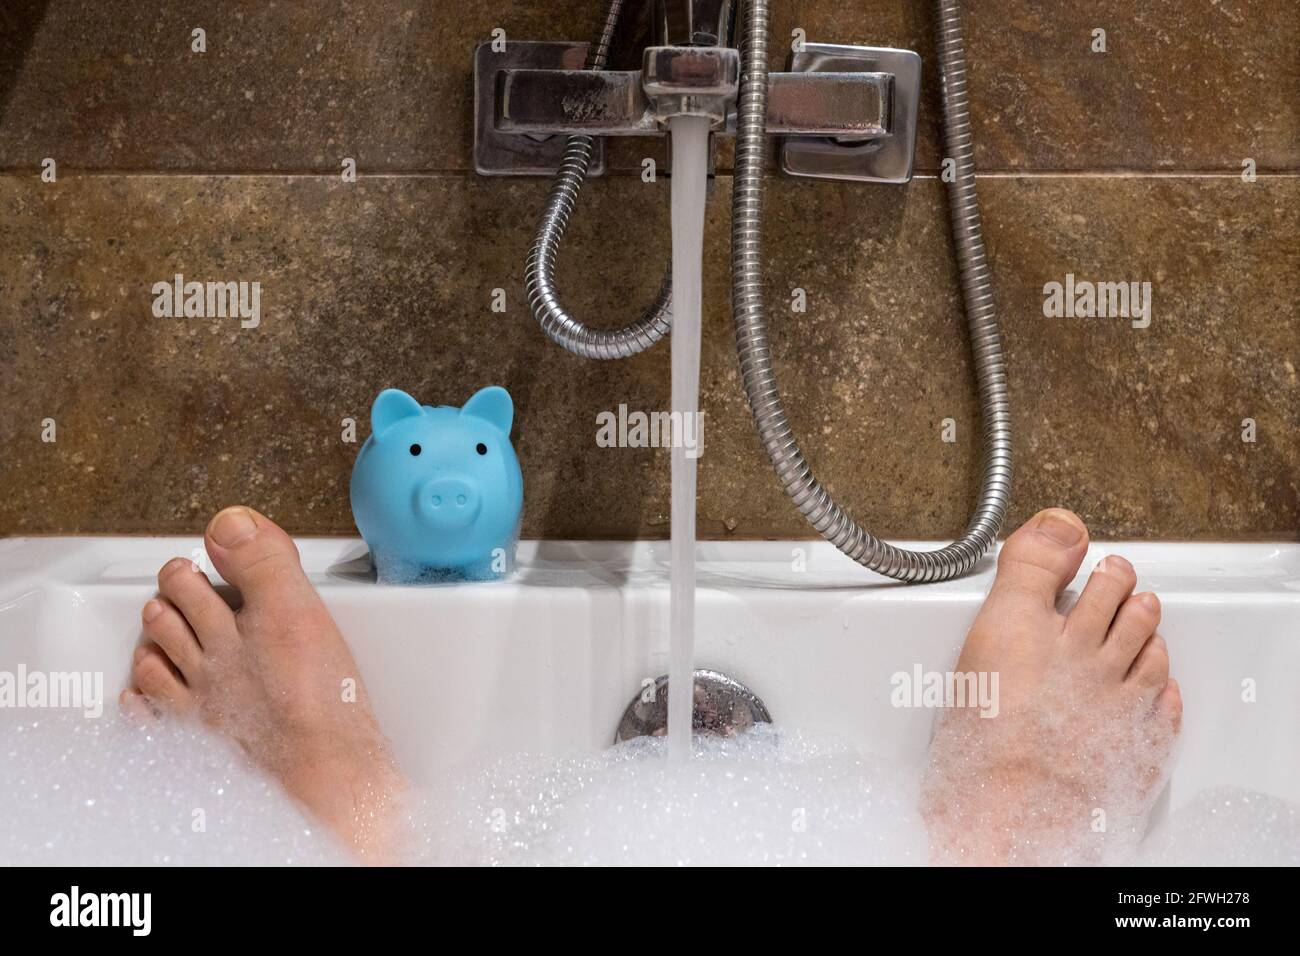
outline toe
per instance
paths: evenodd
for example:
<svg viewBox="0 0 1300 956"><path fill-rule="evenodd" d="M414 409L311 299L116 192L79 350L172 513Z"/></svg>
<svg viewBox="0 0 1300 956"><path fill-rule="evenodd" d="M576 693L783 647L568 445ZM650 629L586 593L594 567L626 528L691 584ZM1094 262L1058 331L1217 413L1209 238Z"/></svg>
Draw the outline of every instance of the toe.
<svg viewBox="0 0 1300 956"><path fill-rule="evenodd" d="M155 716L147 700L140 692L129 688L123 690L119 696L119 706L121 711L129 720L142 723L148 723L154 720Z"/></svg>
<svg viewBox="0 0 1300 956"><path fill-rule="evenodd" d="M297 597L314 600L314 592L301 567L297 549L289 535L267 518L248 508L240 506L225 509L213 518L206 533L206 547L215 566L225 579L241 591L246 607L273 600L279 605Z"/></svg>
<svg viewBox="0 0 1300 956"><path fill-rule="evenodd" d="M182 616L202 648L211 653L218 653L237 637L234 614L230 607L216 591L206 574L188 559L176 558L168 562L158 573L159 592Z"/></svg>
<svg viewBox="0 0 1300 956"><path fill-rule="evenodd" d="M144 635L164 651L191 689L203 684L205 674L203 650L194 632L177 608L167 598L159 598L148 601L142 611Z"/></svg>
<svg viewBox="0 0 1300 956"><path fill-rule="evenodd" d="M1169 679L1169 658L1167 646L1163 637L1154 633L1141 648L1129 670L1126 681L1145 698L1149 698L1153 701L1166 686Z"/></svg>
<svg viewBox="0 0 1300 956"><path fill-rule="evenodd" d="M190 691L185 687L179 674L160 648L152 644L141 645L136 653L132 672L137 688L155 705L169 712L183 714L191 712L193 708L193 699Z"/></svg>
<svg viewBox="0 0 1300 956"><path fill-rule="evenodd" d="M1180 731L1183 708L1180 684L1171 676L1167 681L1164 688L1157 697L1155 703L1155 713L1171 734L1176 734Z"/></svg>
<svg viewBox="0 0 1300 956"><path fill-rule="evenodd" d="M1128 673L1141 652L1158 627L1161 615L1161 605L1156 595L1150 592L1142 592L1126 599L1120 607L1108 631L1104 646L1104 652L1120 675Z"/></svg>
<svg viewBox="0 0 1300 956"><path fill-rule="evenodd" d="M1067 619L1066 629L1073 641L1084 646L1094 648L1101 646L1121 606L1131 594L1136 582L1136 575L1130 563L1122 557L1111 555L1102 559L1095 568Z"/></svg>
<svg viewBox="0 0 1300 956"><path fill-rule="evenodd" d="M1053 608L1058 594L1077 572L1088 545L1087 531L1082 521L1069 510L1053 508L1038 513L1008 538L1001 548L993 592L1029 600L1046 608Z"/></svg>

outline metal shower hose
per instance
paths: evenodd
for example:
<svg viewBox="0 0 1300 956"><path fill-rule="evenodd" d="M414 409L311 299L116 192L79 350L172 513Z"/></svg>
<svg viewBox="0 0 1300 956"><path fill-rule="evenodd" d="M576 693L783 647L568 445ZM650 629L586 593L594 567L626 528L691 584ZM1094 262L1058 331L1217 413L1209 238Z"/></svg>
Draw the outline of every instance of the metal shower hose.
<svg viewBox="0 0 1300 956"><path fill-rule="evenodd" d="M955 179L948 188L950 215L982 413L983 475L978 505L961 538L935 551L914 551L895 547L862 529L831 497L813 475L788 425L772 367L762 295L761 222L766 145L768 0L746 0L738 115L732 226L733 310L742 380L758 433L786 493L818 532L853 560L873 571L906 582L935 582L967 574L994 542L1005 515L1012 477L1009 416L1000 332L993 303L976 193L958 0L936 0L946 153L955 163ZM527 287L534 314L549 337L576 354L603 359L625 357L646 349L669 332L671 291L667 277L654 303L640 320L620 329L591 329L571 317L559 303L553 281L554 262L562 236L590 162L592 137L572 136L527 264ZM599 39L589 57L588 67L602 70L623 0L613 0Z"/></svg>

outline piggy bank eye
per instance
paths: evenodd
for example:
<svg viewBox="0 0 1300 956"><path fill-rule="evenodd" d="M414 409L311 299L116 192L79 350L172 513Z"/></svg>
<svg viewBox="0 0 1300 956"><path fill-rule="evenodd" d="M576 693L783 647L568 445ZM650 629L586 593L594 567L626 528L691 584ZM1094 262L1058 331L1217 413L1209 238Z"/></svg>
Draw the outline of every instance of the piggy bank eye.
<svg viewBox="0 0 1300 956"><path fill-rule="evenodd" d="M485 444L481 442L476 445L476 450L479 455L487 455L487 448Z"/></svg>
<svg viewBox="0 0 1300 956"><path fill-rule="evenodd" d="M422 450L420 444L411 444L409 451L412 456L419 456Z"/></svg>

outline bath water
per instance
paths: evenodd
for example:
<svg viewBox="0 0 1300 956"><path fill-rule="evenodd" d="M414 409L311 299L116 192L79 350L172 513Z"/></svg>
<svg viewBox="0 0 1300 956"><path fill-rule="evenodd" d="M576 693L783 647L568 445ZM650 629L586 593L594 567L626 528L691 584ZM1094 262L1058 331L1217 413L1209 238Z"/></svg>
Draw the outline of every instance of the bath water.
<svg viewBox="0 0 1300 956"><path fill-rule="evenodd" d="M671 397L673 418L681 430L698 415L702 290L702 249L710 123L707 117L681 115L669 119L673 159L671 183L672 265ZM670 651L668 717L669 754L673 760L684 761L690 757L693 707L696 501L696 460L684 445L680 431L675 435L671 452Z"/></svg>
<svg viewBox="0 0 1300 956"><path fill-rule="evenodd" d="M838 738L762 725L734 738L697 737L691 761L670 761L664 738L640 738L601 752L554 756L518 754L454 768L429 789L414 794L406 810L406 862L421 864L924 864L928 859L927 835L917 810L921 767L864 755ZM164 721L144 729L110 711L93 721L74 711L0 712L0 865L212 865L342 864L350 861L343 850L230 742L198 729ZM1272 796L1226 787L1202 791L1157 825L1142 847L1113 862L1186 865L1300 865L1300 806Z"/></svg>
<svg viewBox="0 0 1300 956"><path fill-rule="evenodd" d="M865 755L833 736L760 725L733 738L700 735L693 740L693 759L681 764L670 759L663 738L639 738L604 751L560 758L518 755L465 767L424 796L411 850L426 862L461 865L924 865L930 862L929 834L918 810L923 775L921 766ZM1146 840L1105 856L1110 865L1300 865L1300 805L1235 787L1204 790L1167 818L1158 820ZM1097 861L1094 833L1059 847L1054 865L1081 865ZM1040 810L1049 814L1069 811L1048 805Z"/></svg>

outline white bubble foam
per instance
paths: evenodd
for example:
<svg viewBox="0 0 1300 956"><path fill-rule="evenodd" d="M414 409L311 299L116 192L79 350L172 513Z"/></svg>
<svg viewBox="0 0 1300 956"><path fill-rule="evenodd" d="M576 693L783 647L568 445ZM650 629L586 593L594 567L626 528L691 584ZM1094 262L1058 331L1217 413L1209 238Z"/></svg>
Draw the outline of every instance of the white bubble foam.
<svg viewBox="0 0 1300 956"><path fill-rule="evenodd" d="M100 719L88 719L73 711L0 711L0 863L11 865L272 865L348 863L350 858L325 830L308 818L274 781L256 770L234 744L202 730L173 722L160 722L146 728L108 709Z"/></svg>
<svg viewBox="0 0 1300 956"><path fill-rule="evenodd" d="M665 738L641 738L602 752L559 759L519 755L466 770L427 795L415 854L432 863L506 865L707 865L872 863L921 864L928 858L924 830L915 811L915 774L886 762L865 758L837 740L762 726L733 739L696 738L694 761L669 765Z"/></svg>
<svg viewBox="0 0 1300 956"><path fill-rule="evenodd" d="M1201 791L1160 825L1141 849L1138 862L1147 865L1192 866L1300 866L1300 806L1272 796L1234 787L1220 787Z"/></svg>
<svg viewBox="0 0 1300 956"><path fill-rule="evenodd" d="M460 769L411 811L411 862L465 865L917 865L931 862L930 836L918 810L924 768L865 756L834 738L762 726L733 739L696 738L692 763L670 766L663 738L641 738L599 753L561 758L517 755ZM1300 806L1262 794L1232 789L1205 791L1169 818L1143 843L1147 819L1128 813L1112 813L1107 830L1062 826L1046 841L1042 821L1078 815L1092 823L1091 804L1024 806L1022 818L1033 823L1028 835L1014 836L1006 858L1020 860L1029 845L1038 863L1126 865L1273 865L1300 862ZM1138 773L1126 771L1099 788L1113 794L1118 787L1140 790ZM1009 790L1005 798L1014 804L1025 796ZM1150 794L1130 800L1149 807Z"/></svg>
<svg viewBox="0 0 1300 956"><path fill-rule="evenodd" d="M376 579L380 584L402 586L432 586L496 580L512 576L517 568L517 551L521 527L517 526L510 538L485 559L472 565L454 568L434 567L411 561L382 549L372 549L369 558Z"/></svg>
<svg viewBox="0 0 1300 956"><path fill-rule="evenodd" d="M924 865L930 857L928 833L917 810L922 768L862 755L837 738L762 725L734 739L696 738L694 761L669 766L664 738L643 738L600 752L558 757L516 755L457 769L433 789L417 794L406 809L406 855L402 863L497 865L747 865ZM347 853L232 744L198 728L163 721L146 729L113 714L94 721L71 711L0 712L0 863L34 865L252 865L348 863ZM1140 848L1106 856L1110 863L1186 865L1300 865L1300 805L1243 789L1219 788L1198 793L1162 822ZM1030 818L1055 808L1028 808Z"/></svg>

